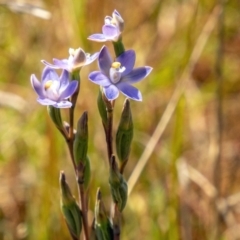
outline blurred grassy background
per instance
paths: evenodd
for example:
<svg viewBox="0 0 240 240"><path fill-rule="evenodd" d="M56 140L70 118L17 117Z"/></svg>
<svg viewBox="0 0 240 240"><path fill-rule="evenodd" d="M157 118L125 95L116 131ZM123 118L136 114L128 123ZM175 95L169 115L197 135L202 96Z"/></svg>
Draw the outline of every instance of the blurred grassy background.
<svg viewBox="0 0 240 240"><path fill-rule="evenodd" d="M188 0L147 0L118 1L110 0L76 0L70 1L50 0L46 1L36 0L27 2L32 5L47 10L50 14L44 15L46 19L34 16L29 7L21 8L23 1L0 0L0 167L0 239L70 239L59 206L59 171L64 170L71 188L75 189L75 181L67 150L63 140L49 119L45 108L36 102L36 95L31 88L29 80L32 73L40 77L43 66L40 62L41 58L50 61L53 57L61 59L67 56L69 47L81 47L91 53L98 51L103 44L88 41L87 36L100 32L104 17L117 9L125 20L123 39L126 49L134 49L137 53L136 66L148 65L154 68L150 76L137 86L142 92L144 99L142 103L132 101L132 110L135 126L135 133L130 160L125 171L126 178L131 180L131 192L127 206L124 211L122 239L162 239L171 240L184 239L188 240L209 239L240 239L240 197L239 193L240 171L239 149L240 145L240 107L239 103L240 97L240 1ZM98 88L87 80L88 73L98 67L95 63L81 70L82 82L76 117L87 109L89 113L90 146L89 153L92 165L92 176L90 196L90 208L93 209L96 187L101 187L106 205L110 203L107 181L108 165L104 135L97 109L96 100ZM124 98L120 96L116 102L114 129L116 129ZM224 19L224 38L221 37L221 19ZM144 170L138 163L146 163ZM112 49L111 43L105 43Z"/></svg>

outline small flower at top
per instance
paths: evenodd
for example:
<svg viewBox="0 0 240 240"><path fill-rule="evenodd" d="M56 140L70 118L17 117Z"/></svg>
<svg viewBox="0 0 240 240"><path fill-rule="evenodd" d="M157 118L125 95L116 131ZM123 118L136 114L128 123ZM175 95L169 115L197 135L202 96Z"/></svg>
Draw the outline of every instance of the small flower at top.
<svg viewBox="0 0 240 240"><path fill-rule="evenodd" d="M143 79L151 72L152 68L147 66L142 67L133 69L135 62L135 58L136 58L134 50L129 50L124 52L113 61L106 46L101 49L98 59L98 64L101 71L94 71L89 74L89 79L93 82L103 87L103 91L108 100L113 100L117 98L120 90L125 96L134 100L140 101L142 100L142 96L140 91L131 85Z"/></svg>
<svg viewBox="0 0 240 240"><path fill-rule="evenodd" d="M117 42L119 39L124 28L124 21L118 11L114 10L112 14L112 17L108 16L106 16L104 21L105 23L102 28L102 34L94 34L88 37L89 40L100 42L111 41Z"/></svg>
<svg viewBox="0 0 240 240"><path fill-rule="evenodd" d="M45 105L50 105L57 108L68 108L72 106L71 102L67 100L70 96L71 97L76 90L78 85L78 81L74 80L73 81L69 81L69 73L65 70L63 70L61 76L59 77L55 70L49 67L45 67L42 74L41 81L40 83L34 74L32 74L30 79L32 87L33 87L35 91L38 95L38 99L37 100L40 104Z"/></svg>
<svg viewBox="0 0 240 240"><path fill-rule="evenodd" d="M47 66L57 69L64 69L68 71L68 72L72 72L82 67L91 63L97 58L99 53L96 53L92 55L89 54L84 52L81 48L75 49L70 48L69 51L69 57L70 58L61 60L53 58L53 64L46 62L48 61L42 60L42 62Z"/></svg>

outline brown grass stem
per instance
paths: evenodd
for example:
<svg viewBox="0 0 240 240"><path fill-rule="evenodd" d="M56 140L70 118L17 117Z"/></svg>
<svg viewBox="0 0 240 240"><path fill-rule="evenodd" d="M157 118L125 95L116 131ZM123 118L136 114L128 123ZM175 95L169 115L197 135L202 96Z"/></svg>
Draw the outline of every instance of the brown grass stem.
<svg viewBox="0 0 240 240"><path fill-rule="evenodd" d="M222 152L222 140L223 126L222 99L223 77L223 59L224 55L223 51L224 31L224 0L219 0L218 3L220 7L220 12L218 18L218 44L216 54L215 70L217 87L216 92L216 112L217 124L216 139L217 151L216 153L213 171L213 181L215 186L217 190L218 196L219 197L221 193L221 183L222 169L221 165L222 157L221 158ZM214 226L213 233L213 239L220 239L220 231L221 219L219 210L215 203L215 199L213 199L213 204L215 207L214 217L215 219L213 225Z"/></svg>

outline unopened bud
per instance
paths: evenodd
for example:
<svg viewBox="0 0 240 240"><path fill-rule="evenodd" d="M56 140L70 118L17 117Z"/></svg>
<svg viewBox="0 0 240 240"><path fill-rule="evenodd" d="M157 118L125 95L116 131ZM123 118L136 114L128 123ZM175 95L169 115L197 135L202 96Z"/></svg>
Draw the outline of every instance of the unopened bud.
<svg viewBox="0 0 240 240"><path fill-rule="evenodd" d="M99 91L99 92L97 100L98 107L99 113L101 117L104 128L107 126L107 114L106 105L103 99L103 93L101 88Z"/></svg>
<svg viewBox="0 0 240 240"><path fill-rule="evenodd" d="M131 144L133 137L133 131L134 129L133 124L131 111L130 106L130 101L127 99L126 99L124 104L120 122L117 130L116 139L116 149L117 155L121 163L125 165L128 160L128 159L130 152Z"/></svg>
<svg viewBox="0 0 240 240"><path fill-rule="evenodd" d="M88 117L87 112L84 112L78 122L77 127L77 131L75 135L73 148L74 156L74 160L77 167L80 163L85 163L87 155L88 145Z"/></svg>
<svg viewBox="0 0 240 240"><path fill-rule="evenodd" d="M94 227L96 236L98 240L109 240L113 239L113 230L111 222L107 215L102 199L100 189L98 189L97 194L95 206L95 222Z"/></svg>
<svg viewBox="0 0 240 240"><path fill-rule="evenodd" d="M128 192L128 187L127 183L124 179L118 168L117 163L114 156L111 157L110 166L110 172L109 181L111 192L112 197L114 202L116 203L118 208L120 212L122 212L127 202Z"/></svg>
<svg viewBox="0 0 240 240"><path fill-rule="evenodd" d="M61 205L62 211L70 233L72 237L72 238L77 240L80 239L80 235L82 227L82 216L81 211L75 199L72 195L71 191L66 181L65 175L63 171L60 174L60 179L61 199Z"/></svg>

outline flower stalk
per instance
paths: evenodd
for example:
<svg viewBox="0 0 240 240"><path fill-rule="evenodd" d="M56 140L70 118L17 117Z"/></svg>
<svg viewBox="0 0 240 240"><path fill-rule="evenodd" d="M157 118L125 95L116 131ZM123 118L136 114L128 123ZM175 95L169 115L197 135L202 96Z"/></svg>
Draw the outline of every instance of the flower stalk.
<svg viewBox="0 0 240 240"><path fill-rule="evenodd" d="M83 229L85 240L95 239L98 240L119 240L121 231L120 227L121 219L121 214L125 207L127 202L128 192L128 186L123 176L123 172L129 157L131 144L133 136L133 124L129 98L138 101L142 101L142 96L140 91L132 85L144 79L152 71L151 67L146 66L134 68L136 57L135 50L125 50L122 40L122 35L124 28L124 21L118 11L114 10L111 16L106 16L104 20L104 24L102 28L102 33L92 34L88 39L93 41L102 42L111 41L113 45L116 57L112 58L107 47L103 46L100 51L92 55L88 54L81 48L73 49L69 48L69 57L64 59L58 59L54 58L52 63L42 60L45 67L42 73L41 81L33 74L30 79L33 88L38 96L37 101L41 104L47 106L49 115L57 128L63 136L66 141L74 169L78 190L78 204L75 200L67 183L64 171L60 175L61 206L64 217L71 236L73 240L79 240L81 231ZM91 175L90 160L88 156L88 115L86 110L78 121L76 131L74 128L75 111L80 90L80 72L81 68L93 62L96 58L98 61L99 71L94 71L90 73L88 77L90 81L100 86L100 89L97 101L100 115L105 133L109 166L109 182L111 194L113 202L113 211L110 218L106 213L99 188L97 192L94 215L94 220L91 235L88 222L88 192ZM113 153L113 113L115 101L121 92L126 98L116 136L116 150L120 165L120 169ZM68 115L68 123L62 121L60 108L69 108ZM61 69L62 73L59 77L55 69Z"/></svg>
<svg viewBox="0 0 240 240"><path fill-rule="evenodd" d="M120 39L116 42L112 42L114 49L116 57L120 56L123 52L124 54L125 49L123 44L122 42L122 38L118 38Z"/></svg>

